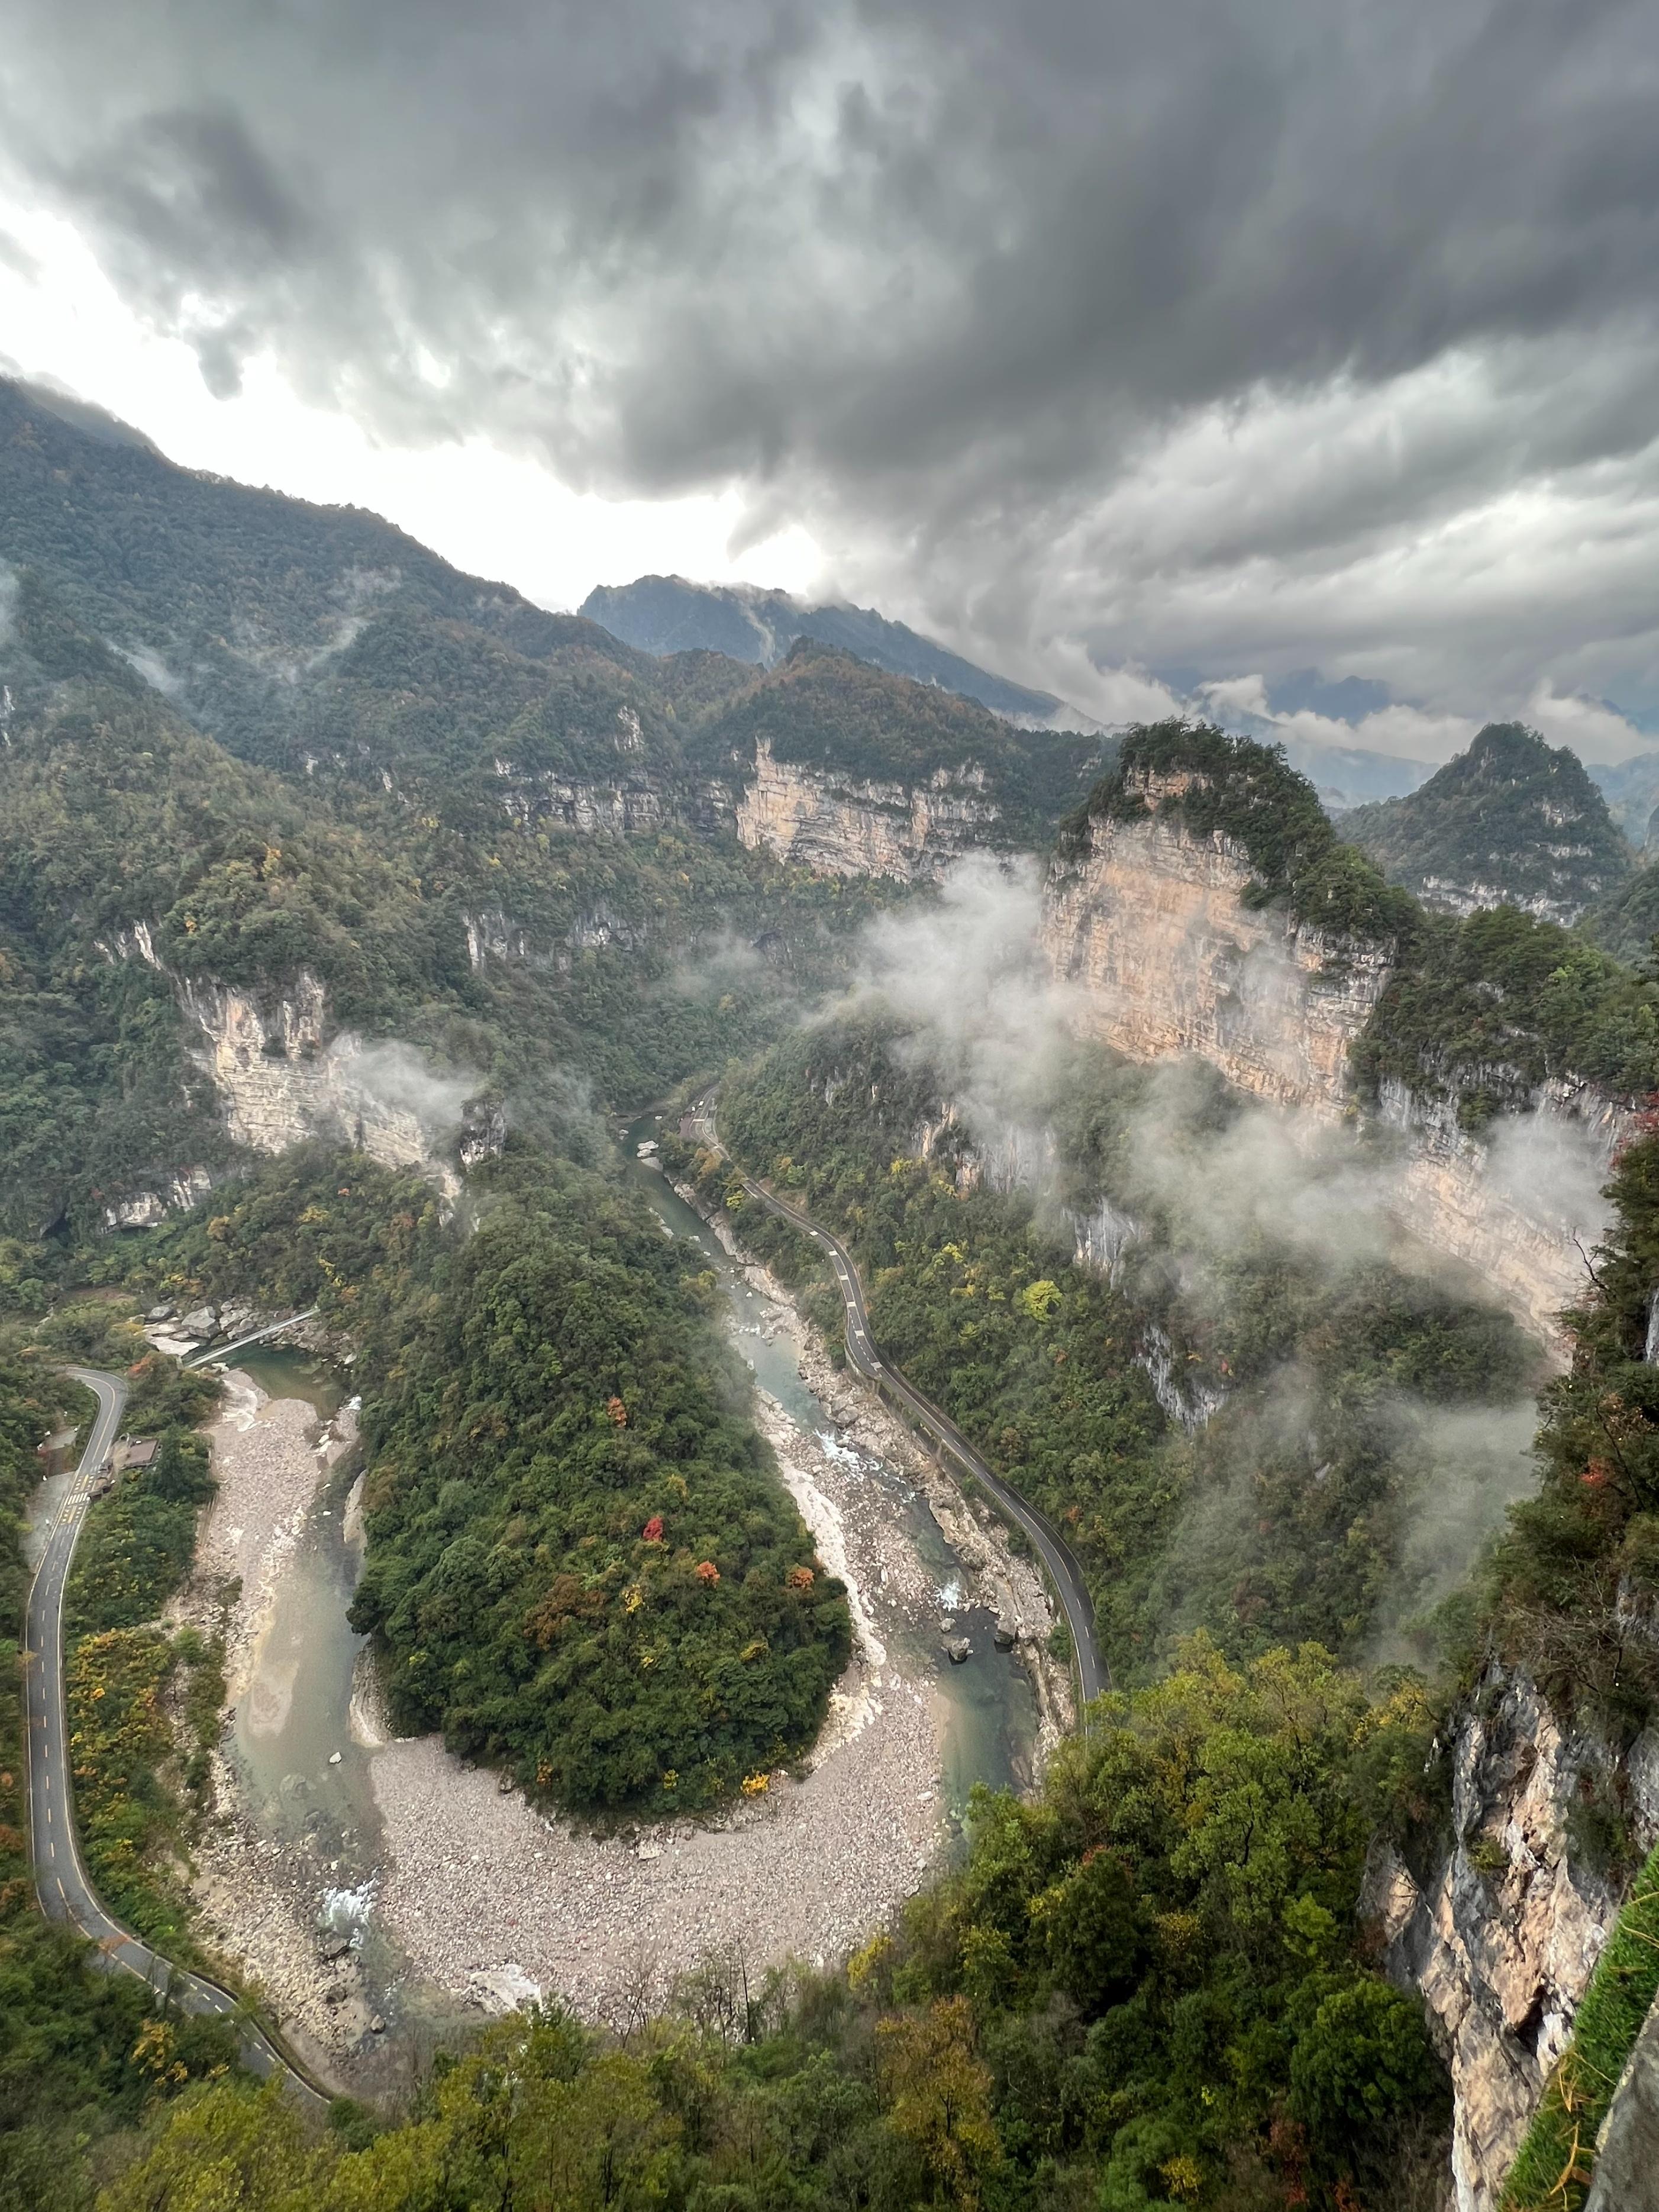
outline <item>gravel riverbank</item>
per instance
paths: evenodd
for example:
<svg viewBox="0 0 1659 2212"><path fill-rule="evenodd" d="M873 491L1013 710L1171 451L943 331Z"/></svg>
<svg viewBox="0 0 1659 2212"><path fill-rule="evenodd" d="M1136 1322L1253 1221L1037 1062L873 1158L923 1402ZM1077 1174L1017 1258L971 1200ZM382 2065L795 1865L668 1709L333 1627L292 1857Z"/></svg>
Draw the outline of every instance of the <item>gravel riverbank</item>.
<svg viewBox="0 0 1659 2212"><path fill-rule="evenodd" d="M432 1737L384 1745L371 1768L389 1856L376 1908L421 1972L488 2010L556 1991L586 2015L624 2023L709 1959L744 1964L750 1976L793 1956L822 1965L840 1960L888 1920L936 1863L950 1835L941 1759L942 1703L925 1667L900 1656L921 1623L936 1633L942 1593L917 1547L899 1470L927 1495L963 1567L961 1603L984 1603L1029 1632L1024 1651L1038 1689L1044 1747L1069 1716L1065 1687L1038 1649L1051 1621L1039 1575L977 1521L959 1492L860 1377L834 1370L775 1278L750 1263L747 1279L773 1303L762 1328L791 1338L804 1377L832 1413L835 1430L809 1437L763 1391L756 1414L826 1566L847 1583L855 1626L856 1656L833 1695L830 1718L800 1779L776 1775L765 1797L737 1808L723 1823L643 1825L618 1837L596 1838L544 1818L484 1771L464 1771Z"/></svg>
<svg viewBox="0 0 1659 2212"><path fill-rule="evenodd" d="M539 1816L518 1795L502 1796L493 1773L464 1771L432 1737L387 1744L374 1753L371 1771L388 1850L388 1870L376 1907L419 1970L490 2010L535 1991L559 1993L587 2017L621 2019L711 1957L744 1960L751 1974L793 1956L823 1964L842 1957L911 1894L947 1839L938 1711L927 1670L894 1657L900 1622L937 1609L938 1598L905 1527L902 1495L854 1449L808 1438L763 1395L757 1412L826 1565L847 1583L855 1620L856 1655L832 1695L830 1717L800 1779L775 1773L768 1791L713 1824L645 1824L616 1837L595 1837Z"/></svg>
<svg viewBox="0 0 1659 2212"><path fill-rule="evenodd" d="M223 1620L226 1630L227 1731L212 1759L214 1811L192 1847L192 1883L205 1940L258 1989L304 2057L325 2074L339 2077L364 2039L372 2014L355 1954L323 1957L317 1930L328 1887L328 1869L311 1854L264 1836L248 1813L230 1748L228 1715L253 1682L265 1726L280 1727L293 1684L287 1669L258 1665L277 1592L321 1482L356 1439L355 1413L346 1407L325 1425L305 1401L270 1398L246 1374L228 1374L225 1408L209 1431L217 1491L199 1528L193 1578L174 1608L176 1618L210 1632ZM240 1595L222 1613L221 1594L239 1579Z"/></svg>
<svg viewBox="0 0 1659 2212"><path fill-rule="evenodd" d="M792 1292L768 1269L745 1259L724 1218L708 1211L696 1188L676 1182L676 1194L697 1212L724 1250L741 1265L751 1284L786 1312L799 1354L799 1372L850 1443L904 1475L925 1496L934 1518L964 1570L975 1600L1024 1631L1018 1645L1039 1703L1042 1759L1074 1723L1075 1706L1071 1670L1048 1657L1045 1642L1056 1614L1036 1561L1012 1553L1003 1525L986 1508L971 1505L950 1472L921 1437L854 1368L835 1363L822 1335L800 1316Z"/></svg>
<svg viewBox="0 0 1659 2212"><path fill-rule="evenodd" d="M375 1986L396 2034L446 1996L490 2013L537 1994L560 1995L586 2016L626 2023L711 1959L757 1973L793 1957L830 1965L885 1923L936 1864L954 1832L944 1759L951 1708L934 1675L944 1607L983 1605L1016 1628L1041 1706L1039 1759L1070 1715L1065 1678L1042 1655L1052 1615L1035 1565L1010 1555L999 1527L981 1521L911 1432L856 1374L835 1369L776 1280L749 1263L747 1280L766 1299L751 1326L788 1351L830 1418L814 1435L762 1391L756 1414L826 1566L847 1583L855 1629L855 1650L810 1759L717 1822L647 1824L602 1838L544 1817L495 1776L450 1758L437 1738L392 1740L368 1664L360 1658L349 1716L353 1756L367 1758L378 1863L353 1903L395 1973ZM362 1948L319 1942L319 1921L330 1910L330 1866L307 1839L271 1840L242 1808L234 1764L222 1755L215 1775L221 1814L198 1852L198 1888L210 1938L258 1981L291 2033L338 2077L362 2081L376 2069ZM204 1622L228 1577L241 1578L228 1635L231 1693L259 1702L251 1724L281 1729L293 1686L261 1641L319 1485L352 1436L348 1416L320 1437L309 1406L268 1399L246 1377L232 1377L232 1400L211 1433L220 1491L202 1529L191 1607ZM942 1583L936 1536L921 1545L915 1492L924 1494L956 1557ZM355 1493L343 1521L349 1541L358 1520ZM987 1650L975 1664L1006 1664Z"/></svg>

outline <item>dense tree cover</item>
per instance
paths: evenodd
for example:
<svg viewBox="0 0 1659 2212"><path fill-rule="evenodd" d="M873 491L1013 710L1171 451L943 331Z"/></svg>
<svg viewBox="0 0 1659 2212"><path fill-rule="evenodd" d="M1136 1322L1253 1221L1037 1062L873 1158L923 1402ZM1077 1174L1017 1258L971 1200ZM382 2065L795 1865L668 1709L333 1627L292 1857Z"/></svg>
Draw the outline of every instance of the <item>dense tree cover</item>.
<svg viewBox="0 0 1659 2212"><path fill-rule="evenodd" d="M133 1627L153 1620L190 1571L199 1510L214 1494L208 1443L193 1424L204 1419L220 1394L216 1379L178 1370L173 1362L153 1353L138 1363L125 1419L126 1434L155 1437L158 1449L149 1467L130 1470L88 1513L65 1595L65 1628L70 1640L94 1631Z"/></svg>
<svg viewBox="0 0 1659 2212"><path fill-rule="evenodd" d="M1123 739L1116 767L1061 829L1060 855L1075 863L1086 848L1091 820L1176 819L1195 836L1231 839L1255 872L1250 896L1285 902L1292 920L1328 940L1328 967L1341 971L1346 939L1371 942L1386 949L1394 972L1352 1057L1362 1087L1372 1093L1390 1077L1427 1096L1453 1097L1465 1127L1476 1131L1500 1108L1528 1106L1545 1079L1583 1079L1630 1097L1659 1086L1659 1001L1653 983L1557 924L1506 905L1475 912L1461 922L1428 914L1407 891L1388 884L1372 860L1338 837L1309 781L1290 768L1280 749L1230 736L1210 726L1171 722L1132 730ZM1498 775L1512 751L1512 730L1492 725L1479 757ZM1633 923L1609 928L1623 946Z"/></svg>
<svg viewBox="0 0 1659 2212"><path fill-rule="evenodd" d="M735 695L724 710L704 720L690 741L694 757L717 775L753 760L757 742L768 742L776 758L848 780L922 784L938 774L955 780L968 771L1000 812L985 833L988 843L1019 846L1042 842L1102 765L1101 743L1073 733L1020 731L957 694L889 674L833 647L803 636L778 666Z"/></svg>
<svg viewBox="0 0 1659 2212"><path fill-rule="evenodd" d="M734 1367L683 1273L683 1261L636 1198L593 1175L514 1154L486 1178L483 1220L449 1258L428 1309L406 1317L404 1340L366 1402L368 1564L351 1618L383 1639L393 1709L414 1725L441 1725L455 1748L510 1763L527 1785L580 1812L704 1807L799 1753L813 1739L851 1645L844 1593L824 1572L747 1412Z"/></svg>
<svg viewBox="0 0 1659 2212"><path fill-rule="evenodd" d="M352 1333L362 1404L368 1558L352 1618L382 1638L392 1703L411 1726L442 1728L454 1748L511 1765L528 1788L580 1813L702 1808L797 1755L812 1741L851 1645L845 1595L823 1570L749 1414L746 1382L703 1306L703 1286L640 1196L622 1182L513 1139L505 1156L476 1171L469 1191L473 1222L447 1219L430 1185L316 1146L282 1155L193 1213L136 1242L134 1282L184 1302L234 1295L319 1304L327 1324ZM106 1534L88 1530L87 1587L124 1588L125 1553L105 1559L120 1534L112 1518Z"/></svg>
<svg viewBox="0 0 1659 2212"><path fill-rule="evenodd" d="M397 1315L432 1280L457 1234L439 1191L420 1174L383 1168L362 1156L311 1143L269 1158L194 1209L124 1243L117 1255L125 1279L147 1301L165 1297L185 1310L203 1304L250 1298L280 1310L319 1306L325 1325L359 1340L369 1356L397 1334Z"/></svg>
<svg viewBox="0 0 1659 2212"><path fill-rule="evenodd" d="M1620 888L1632 872L1632 854L1612 819L1603 795L1571 749L1550 747L1538 732L1516 723L1486 725L1469 746L1410 795L1360 806L1342 817L1341 835L1366 852L1393 883L1408 889L1428 905L1464 910L1508 903L1566 925Z"/></svg>
<svg viewBox="0 0 1659 2212"><path fill-rule="evenodd" d="M116 1915L173 1959L196 1960L191 1903L177 1856L196 1810L185 1790L206 1779L206 1748L217 1736L223 1687L221 1645L192 1629L170 1635L155 1624L165 1605L190 1574L200 1510L214 1494L209 1445L199 1428L221 1395L216 1378L185 1370L149 1351L130 1368L124 1434L155 1439L157 1449L149 1467L127 1470L88 1510L64 1596L65 1686L71 1771L84 1855L94 1883ZM193 1745L177 1741L168 1705L182 1707L197 1739Z"/></svg>
<svg viewBox="0 0 1659 2212"><path fill-rule="evenodd" d="M1596 904L1583 917L1582 931L1614 958L1632 965L1647 968L1653 958L1655 937L1659 935L1659 871L1650 862L1638 868L1620 891Z"/></svg>
<svg viewBox="0 0 1659 2212"><path fill-rule="evenodd" d="M1477 1132L1500 1109L1525 1110L1545 1080L1589 1081L1617 1096L1639 1098L1659 1085L1659 1000L1651 981L1558 925L1504 907L1473 914L1462 921L1425 917L1413 957L1389 983L1352 1054L1361 1085L1372 1091L1390 1077L1422 1093L1452 1097L1464 1127Z"/></svg>
<svg viewBox="0 0 1659 2212"><path fill-rule="evenodd" d="M366 2142L312 2137L279 2098L227 2087L195 2092L156 2116L136 2158L100 2200L102 2212L165 2212L221 2201L250 2212L584 2212L606 2207L681 2212L982 2208L982 2212L1131 2212L1175 2205L1382 2212L1427 2201L1448 2100L1417 2006L1364 1969L1356 1955L1354 1912L1368 1814L1364 1773L1398 1724L1312 1646L1232 1671L1200 1640L1158 1689L1103 1700L1089 1735L1065 1745L1036 1802L981 1796L968 1863L856 1956L845 1974L746 1979L731 1961L689 1977L670 2013L617 2041L549 2009L490 2027L471 2051L439 2064L407 2118Z"/></svg>
<svg viewBox="0 0 1659 2212"><path fill-rule="evenodd" d="M1204 1625L1237 1654L1311 1636L1344 1651L1359 1647L1395 1580L1413 1484L1422 1476L1419 1409L1504 1400L1525 1386L1532 1356L1508 1317L1395 1267L1363 1240L1296 1239L1266 1218L1179 1212L1169 1193L1187 1172L1201 1189L1205 1159L1237 1124L1243 1108L1216 1079L1177 1095L1152 1072L1079 1048L1057 1083L1055 1189L1051 1198L987 1189L968 1127L946 1117L946 1085L913 1036L880 1015L820 1024L726 1076L720 1099L720 1133L750 1171L768 1176L847 1237L864 1270L876 1340L921 1388L951 1413L999 1471L1066 1528L1091 1577L1104 1648L1120 1675L1144 1680L1182 1627ZM1112 1275L1074 1258L1079 1227L1104 1202L1115 1211L1122 1249ZM730 1191L735 1227L788 1270L810 1265L810 1247L782 1252L739 1184ZM726 1195L728 1170L708 1153L687 1162L713 1197ZM1167 1169L1154 1177L1145 1157L1153 1124ZM1221 1409L1200 1425L1194 1418L1205 1397Z"/></svg>
<svg viewBox="0 0 1659 2212"><path fill-rule="evenodd" d="M599 837L515 816L457 776L416 813L404 795L326 793L233 759L71 623L39 580L23 580L8 648L15 708L0 769L0 1132L10 1159L0 1218L18 1237L87 1236L111 1201L231 1158L208 1082L189 1055L194 1025L176 1003L181 988L234 985L269 1001L307 972L326 986L331 1017L370 1036L395 1035L515 1104L522 1119L563 1121L581 1075L611 1097L647 1097L695 1066L775 1034L803 990L846 972L852 927L871 908L872 887L827 884L671 825L633 836ZM385 716L423 724L434 703L407 685L394 699L395 656L374 677ZM480 950L477 921L500 953Z"/></svg>
<svg viewBox="0 0 1659 2212"><path fill-rule="evenodd" d="M1255 875L1249 895L1261 903L1285 898L1297 921L1335 937L1396 939L1409 934L1418 909L1410 899L1390 889L1371 861L1340 842L1310 781L1289 767L1282 748L1229 735L1212 725L1176 720L1135 727L1122 737L1114 768L1060 828L1058 849L1062 860L1076 861L1087 849L1090 822L1097 817L1126 823L1156 818L1179 821L1195 838L1225 837L1243 851Z"/></svg>
<svg viewBox="0 0 1659 2212"><path fill-rule="evenodd" d="M559 623L507 588L461 574L404 532L362 509L323 507L174 466L139 435L88 409L0 380L0 556L14 568L35 568L54 582L84 628L149 657L155 672L179 686L203 724L252 757L291 714L299 677L349 635L365 611L389 600L494 624L526 641L539 641Z"/></svg>

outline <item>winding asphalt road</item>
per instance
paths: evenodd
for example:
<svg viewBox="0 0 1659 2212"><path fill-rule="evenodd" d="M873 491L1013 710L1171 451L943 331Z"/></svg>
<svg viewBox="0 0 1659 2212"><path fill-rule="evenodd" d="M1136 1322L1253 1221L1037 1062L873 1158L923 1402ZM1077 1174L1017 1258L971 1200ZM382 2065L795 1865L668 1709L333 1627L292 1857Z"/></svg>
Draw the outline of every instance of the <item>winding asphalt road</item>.
<svg viewBox="0 0 1659 2212"><path fill-rule="evenodd" d="M59 1503L28 1596L25 1644L28 1777L32 1851L40 1903L48 1918L90 1939L106 1970L131 1972L183 2011L238 2018L241 2006L229 1990L165 1959L113 1920L100 1904L87 1876L76 1834L68 1754L63 1651L63 1603L68 1573L99 1468L117 1437L127 1395L126 1384L114 1375L73 1369L74 1376L96 1395L99 1407L82 1461ZM239 2018L243 2063L263 2078L281 2072L301 2100L325 2109L329 2100L252 2020Z"/></svg>
<svg viewBox="0 0 1659 2212"><path fill-rule="evenodd" d="M1109 1674L1096 1641L1094 1607L1079 1561L1053 1524L993 1470L951 1420L878 1352L871 1334L865 1297L855 1266L838 1238L753 1179L734 1162L730 1162L750 1196L817 1241L828 1254L843 1297L848 1356L859 1372L884 1387L991 1494L1006 1516L1022 1528L1042 1561L1061 1602L1072 1638L1080 1696L1085 1705L1109 1687ZM691 1111L701 1139L731 1161L717 1135L712 1097L704 1097Z"/></svg>

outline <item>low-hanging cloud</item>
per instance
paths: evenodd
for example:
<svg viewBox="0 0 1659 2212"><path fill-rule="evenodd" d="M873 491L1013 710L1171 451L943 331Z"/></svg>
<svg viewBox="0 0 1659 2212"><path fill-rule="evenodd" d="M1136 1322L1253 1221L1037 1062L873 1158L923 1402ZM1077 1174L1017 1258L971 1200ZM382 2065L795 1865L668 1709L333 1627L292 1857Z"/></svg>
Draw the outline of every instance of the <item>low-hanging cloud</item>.
<svg viewBox="0 0 1659 2212"><path fill-rule="evenodd" d="M953 1099L982 1143L997 1144L1013 1127L1044 1115L1052 1103L1059 1056L1066 1044L1067 995L1049 976L1037 942L1042 888L1038 864L1028 855L1006 859L973 853L954 865L939 886L938 898L877 916L866 933L860 964L860 984L923 1032L920 1048L939 1066Z"/></svg>
<svg viewBox="0 0 1659 2212"><path fill-rule="evenodd" d="M1402 1158L1311 1114L1268 1108L1228 1093L1208 1063L1188 1057L1152 1065L1133 1089L1111 1188L1064 1223L1083 1261L1119 1282L1146 1265L1142 1289L1176 1286L1188 1323L1223 1321L1237 1291L1231 1264L1243 1255L1285 1250L1339 1285L1356 1269L1385 1263L1428 1281L1447 1276L1467 1295L1471 1279L1401 1232ZM913 1026L905 1050L938 1073L945 1101L963 1125L980 1171L993 1186L1052 1199L1062 1172L1053 1121L1079 1070L1069 1024L1071 994L1051 985L1037 939L1041 892L1032 869L978 856L951 872L936 901L881 918L866 935L863 988ZM1403 1533L1399 1559L1380 1601L1369 1651L1374 1660L1429 1656L1428 1614L1466 1577L1514 1500L1535 1488L1534 1398L1500 1384L1487 1404L1446 1408L1397 1390L1376 1408L1400 1473ZM1172 1617L1200 1617L1230 1558L1247 1556L1260 1510L1255 1478L1267 1468L1301 1468L1307 1481L1321 1480L1312 1379L1293 1363L1255 1390L1184 1519L1167 1571ZM1580 1124L1540 1115L1500 1117L1486 1142L1486 1176L1547 1236L1595 1243L1607 1218L1605 1149ZM1141 1354L1167 1410L1193 1430L1214 1409L1172 1386L1168 1340L1149 1322Z"/></svg>
<svg viewBox="0 0 1659 2212"><path fill-rule="evenodd" d="M348 1068L351 1084L381 1108L413 1116L430 1147L439 1146L453 1137L461 1127L467 1103L478 1089L478 1078L461 1073L435 1071L419 1050L398 1040L373 1042L351 1055Z"/></svg>
<svg viewBox="0 0 1659 2212"><path fill-rule="evenodd" d="M0 182L75 222L129 304L194 349L210 390L232 392L252 363L273 359L303 395L411 443L483 436L546 459L570 484L633 497L735 487L753 527L805 523L842 582L972 649L1104 714L1190 666L1208 676L1322 664L1461 715L1514 710L1545 681L1552 698L1659 702L1659 637L1650 590L1659 517L1659 396L1650 370L1659 271L1659 147L1651 131L1652 12L1625 0L1569 11L1510 0L1411 0L1389 10L1281 0L1248 11L1115 0L887 0L874 8L792 0L622 0L605 11L517 1L273 9L199 0L15 0L0 67Z"/></svg>

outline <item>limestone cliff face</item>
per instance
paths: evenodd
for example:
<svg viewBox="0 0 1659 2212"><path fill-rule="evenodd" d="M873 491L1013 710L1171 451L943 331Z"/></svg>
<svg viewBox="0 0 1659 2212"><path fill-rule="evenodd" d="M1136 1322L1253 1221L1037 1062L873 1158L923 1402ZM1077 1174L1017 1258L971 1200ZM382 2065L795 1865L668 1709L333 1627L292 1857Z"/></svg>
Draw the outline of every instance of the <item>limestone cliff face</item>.
<svg viewBox="0 0 1659 2212"><path fill-rule="evenodd" d="M1494 1668L1463 1711L1447 1748L1452 1792L1451 1841L1431 1866L1413 1869L1391 1844L1375 1847L1367 1874L1366 1907L1377 1923L1390 1978L1421 1990L1455 2087L1453 2169L1458 2212L1492 2212L1552 2067L1568 2040L1577 2007L1619 1906L1613 1891L1569 1851L1568 1814L1584 1785L1607 1787L1617 1770L1613 1752L1594 1737L1564 1727L1529 1678ZM1646 1851L1659 1835L1659 1739L1650 1729L1636 1741L1620 1778L1639 1848Z"/></svg>
<svg viewBox="0 0 1659 2212"><path fill-rule="evenodd" d="M1209 1059L1239 1088L1269 1101L1337 1120L1348 1101L1347 1055L1388 981L1389 967L1373 950L1336 944L1290 925L1280 910L1247 908L1242 896L1252 873L1245 857L1224 838L1194 839L1177 823L1157 820L1125 823L1098 818L1091 824L1091 848L1079 863L1052 871L1044 904L1042 942L1056 979L1073 988L1077 1024L1132 1056L1148 1060L1192 1051Z"/></svg>
<svg viewBox="0 0 1659 2212"><path fill-rule="evenodd" d="M180 1002L200 1031L199 1057L219 1091L230 1137L252 1150L272 1154L316 1139L354 1145L383 1165L422 1169L431 1164L431 1138L417 1111L388 1094L356 1034L343 1030L329 1038L326 989L315 977L302 972L289 990L263 1011L249 994L222 986L185 981L179 991Z"/></svg>
<svg viewBox="0 0 1659 2212"><path fill-rule="evenodd" d="M924 785L854 780L775 761L763 738L736 810L738 836L748 849L763 849L827 875L886 877L908 881L935 879L968 850L994 840L1000 810L984 796L984 780L978 770L939 771Z"/></svg>
<svg viewBox="0 0 1659 2212"><path fill-rule="evenodd" d="M1176 819L1094 820L1086 852L1052 869L1044 899L1042 940L1053 975L1070 990L1076 1025L1137 1059L1194 1053L1212 1062L1237 1088L1326 1123L1362 1125L1347 1057L1389 980L1388 961L1374 946L1329 939L1291 923L1280 908L1246 906L1249 860L1223 836L1196 839ZM1629 1117L1583 1086L1545 1085L1533 1114L1477 1143L1458 1129L1454 1105L1390 1085L1380 1098L1375 1121L1389 1138L1390 1206L1408 1231L1473 1267L1518 1314L1547 1336L1584 1281L1577 1239L1592 1245L1603 1225L1598 1190Z"/></svg>
<svg viewBox="0 0 1659 2212"><path fill-rule="evenodd" d="M104 1211L105 1227L112 1230L155 1226L163 1221L170 1209L186 1210L208 1194L213 1185L209 1170L195 1165L168 1176L160 1187L137 1191L106 1206Z"/></svg>
<svg viewBox="0 0 1659 2212"><path fill-rule="evenodd" d="M1468 1265L1515 1310L1546 1337L1553 1335L1559 1310L1583 1292L1588 1252L1604 1226L1605 1207L1599 1196L1618 1149L1632 1132L1632 1115L1586 1086L1553 1083L1540 1086L1528 1117L1502 1121L1480 1142L1460 1130L1452 1101L1427 1097L1391 1080L1383 1085L1377 1103L1377 1119L1403 1139L1394 1179L1394 1207L1400 1218L1422 1239Z"/></svg>
<svg viewBox="0 0 1659 2212"><path fill-rule="evenodd" d="M194 979L171 977L178 1002L191 1031L193 1057L215 1085L229 1138L252 1151L273 1154L311 1139L353 1146L382 1165L415 1169L435 1179L452 1199L459 1190L459 1178L440 1154L441 1133L463 1123L464 1084L431 1076L410 1053L396 1046L368 1046L351 1030L332 1030L325 986L304 970L280 996L262 1003L246 990ZM167 1191L142 1194L106 1211L110 1227L143 1226L161 1218L168 1204L193 1204L209 1187L207 1176L194 1169L175 1176ZM103 940L100 948L110 959L138 958L167 975L147 925L139 921ZM500 1149L501 1131L487 1114L463 1126L472 1158Z"/></svg>

